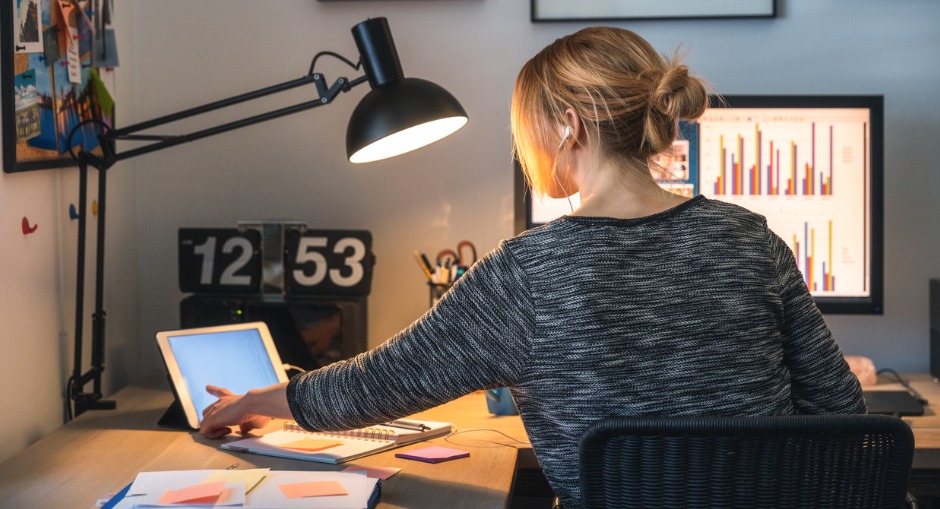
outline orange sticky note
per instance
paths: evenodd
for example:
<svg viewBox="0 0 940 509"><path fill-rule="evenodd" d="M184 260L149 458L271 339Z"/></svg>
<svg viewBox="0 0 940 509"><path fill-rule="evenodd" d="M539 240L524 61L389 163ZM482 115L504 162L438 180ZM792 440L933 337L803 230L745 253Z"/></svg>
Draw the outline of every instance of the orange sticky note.
<svg viewBox="0 0 940 509"><path fill-rule="evenodd" d="M280 484L279 487L288 498L295 498L349 495L346 490L338 481L314 481L310 482L305 482L286 484Z"/></svg>
<svg viewBox="0 0 940 509"><path fill-rule="evenodd" d="M157 503L164 504L210 504L216 502L222 494L225 484L224 482L215 482L211 483L198 484L177 490L167 490Z"/></svg>
<svg viewBox="0 0 940 509"><path fill-rule="evenodd" d="M314 452L327 449L341 445L343 443L330 440L307 438L302 439L282 444L279 447L309 452Z"/></svg>

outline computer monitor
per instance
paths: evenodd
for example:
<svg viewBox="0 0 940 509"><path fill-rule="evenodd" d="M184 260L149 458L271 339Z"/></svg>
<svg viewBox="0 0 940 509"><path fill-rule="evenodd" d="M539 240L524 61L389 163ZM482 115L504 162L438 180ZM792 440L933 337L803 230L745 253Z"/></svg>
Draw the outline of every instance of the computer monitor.
<svg viewBox="0 0 940 509"><path fill-rule="evenodd" d="M711 107L697 123L683 123L672 155L657 158L650 170L662 187L687 196L699 195L738 204L767 217L769 227L790 245L808 287L821 311L830 314L881 314L883 310L883 96L778 96L713 96ZM577 200L533 200L516 165L516 231L538 226L577 207Z"/></svg>

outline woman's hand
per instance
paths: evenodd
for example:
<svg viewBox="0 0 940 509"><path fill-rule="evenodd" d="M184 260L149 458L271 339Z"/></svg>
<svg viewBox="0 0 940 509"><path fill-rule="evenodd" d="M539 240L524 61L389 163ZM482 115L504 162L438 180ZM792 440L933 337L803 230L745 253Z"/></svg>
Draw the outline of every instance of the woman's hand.
<svg viewBox="0 0 940 509"><path fill-rule="evenodd" d="M867 387L877 384L877 372L875 366L870 358L861 356L852 356L846 355L845 359L848 364L851 371L859 380L861 387Z"/></svg>
<svg viewBox="0 0 940 509"><path fill-rule="evenodd" d="M219 438L231 433L230 426L238 425L242 433L265 426L272 418L253 412L247 395L234 395L229 389L208 385L205 390L219 399L207 407L203 412L203 419L201 424L200 433L209 438Z"/></svg>
<svg viewBox="0 0 940 509"><path fill-rule="evenodd" d="M253 389L242 395L236 395L227 389L210 385L206 387L207 392L220 399L204 409L200 433L209 438L219 438L231 432L230 426L239 426L242 433L265 426L272 418L291 419L292 415L287 400L286 390L288 381L260 389Z"/></svg>

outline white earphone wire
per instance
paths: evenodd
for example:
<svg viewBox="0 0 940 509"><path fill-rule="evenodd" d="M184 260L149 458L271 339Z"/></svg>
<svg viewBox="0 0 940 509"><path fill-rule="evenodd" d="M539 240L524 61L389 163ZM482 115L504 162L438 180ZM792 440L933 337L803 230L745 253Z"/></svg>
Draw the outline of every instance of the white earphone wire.
<svg viewBox="0 0 940 509"><path fill-rule="evenodd" d="M556 168L553 173L556 183L563 192L565 193L567 202L568 202L570 210L573 214L574 210L573 204L570 197L570 194L559 179L556 164ZM571 134L571 130L570 126L566 126L565 131L557 149L560 151Z"/></svg>

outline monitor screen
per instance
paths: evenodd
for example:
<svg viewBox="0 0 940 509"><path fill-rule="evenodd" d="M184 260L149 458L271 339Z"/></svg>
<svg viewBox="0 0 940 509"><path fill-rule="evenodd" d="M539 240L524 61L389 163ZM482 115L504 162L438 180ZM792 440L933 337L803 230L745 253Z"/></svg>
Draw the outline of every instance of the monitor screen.
<svg viewBox="0 0 940 509"><path fill-rule="evenodd" d="M724 96L712 99L712 107L695 123L683 123L672 154L654 159L650 171L664 189L691 197L699 194L740 205L767 217L769 227L790 245L809 289L823 313L859 313L878 314L883 313L883 96ZM545 223L577 207L577 195L572 200L532 199L517 175L517 217L524 214L525 222L517 220L517 231Z"/></svg>

